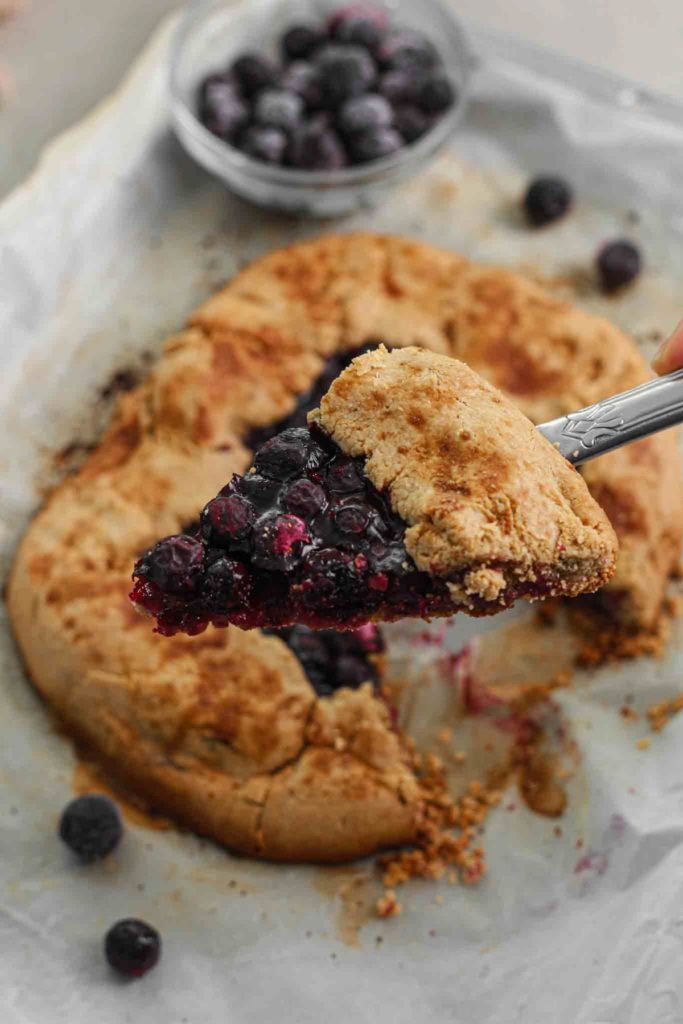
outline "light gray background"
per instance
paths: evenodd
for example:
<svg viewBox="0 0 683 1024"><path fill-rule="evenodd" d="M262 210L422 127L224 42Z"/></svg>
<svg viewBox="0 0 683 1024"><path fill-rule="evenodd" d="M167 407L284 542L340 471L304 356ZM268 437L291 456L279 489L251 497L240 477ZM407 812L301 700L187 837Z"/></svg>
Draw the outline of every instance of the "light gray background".
<svg viewBox="0 0 683 1024"><path fill-rule="evenodd" d="M44 143L74 122L113 89L160 19L177 5L171 0L24 0L17 15L0 22L0 92L8 94L0 102L0 196L13 187L31 170ZM683 4L678 0L539 0L525 0L511 5L509 0L458 0L458 8L464 17L523 36L679 97L683 96ZM14 3L21 0L0 0L0 11Z"/></svg>

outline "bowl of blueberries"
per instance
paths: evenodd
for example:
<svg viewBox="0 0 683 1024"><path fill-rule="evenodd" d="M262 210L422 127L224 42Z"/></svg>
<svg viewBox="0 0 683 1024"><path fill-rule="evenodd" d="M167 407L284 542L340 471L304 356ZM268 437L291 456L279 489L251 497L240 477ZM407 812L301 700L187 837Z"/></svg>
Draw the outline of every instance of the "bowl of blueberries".
<svg viewBox="0 0 683 1024"><path fill-rule="evenodd" d="M469 81L475 63L461 26L445 0L373 0L341 6L333 0L205 0L192 4L177 33L171 55L170 83L172 120L178 137L191 156L240 195L261 206L315 216L335 216L376 205L391 187L419 172L449 140L464 109Z"/></svg>

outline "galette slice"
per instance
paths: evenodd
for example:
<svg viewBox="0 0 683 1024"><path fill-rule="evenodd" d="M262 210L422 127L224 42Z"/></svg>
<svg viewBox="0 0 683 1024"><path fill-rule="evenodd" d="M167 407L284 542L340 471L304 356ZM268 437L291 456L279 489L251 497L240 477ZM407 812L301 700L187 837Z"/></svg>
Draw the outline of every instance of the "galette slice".
<svg viewBox="0 0 683 1024"><path fill-rule="evenodd" d="M207 626L275 627L298 623L317 628L351 628L369 621L449 615L462 610L472 615L495 614L521 597L532 599L594 591L607 581L614 569L617 541L608 520L579 475L504 396L461 362L415 348L387 350L382 347L356 358L336 380L309 419L309 427L284 430L256 450L251 470L231 481L203 510L197 534L166 537L137 562L132 600L156 618L159 633L198 633Z"/></svg>

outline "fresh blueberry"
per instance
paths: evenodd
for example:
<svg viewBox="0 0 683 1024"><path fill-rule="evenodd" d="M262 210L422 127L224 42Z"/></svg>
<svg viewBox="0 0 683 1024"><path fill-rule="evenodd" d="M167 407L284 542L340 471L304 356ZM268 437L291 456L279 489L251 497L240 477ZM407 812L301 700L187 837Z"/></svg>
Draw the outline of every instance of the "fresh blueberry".
<svg viewBox="0 0 683 1024"><path fill-rule="evenodd" d="M323 47L316 56L316 65L318 69L323 100L326 105L332 108L336 108L347 99L365 93L372 85L376 76L376 67L367 50L360 47L339 44Z"/></svg>
<svg viewBox="0 0 683 1024"><path fill-rule="evenodd" d="M423 135L429 129L431 122L428 116L416 106L409 104L403 104L394 108L394 127L407 143L411 143Z"/></svg>
<svg viewBox="0 0 683 1024"><path fill-rule="evenodd" d="M277 70L271 62L261 55L254 53L245 53L236 59L231 66L230 71L246 96L251 97L262 89L277 85Z"/></svg>
<svg viewBox="0 0 683 1024"><path fill-rule="evenodd" d="M154 583L165 592L180 595L191 593L195 588L202 567L203 549L200 539L186 535L173 535L158 542L137 562L134 575L143 577Z"/></svg>
<svg viewBox="0 0 683 1024"><path fill-rule="evenodd" d="M75 798L65 808L60 819L59 830L60 837L83 862L88 863L104 858L115 849L123 836L123 826L119 812L112 800L101 794L91 793Z"/></svg>
<svg viewBox="0 0 683 1024"><path fill-rule="evenodd" d="M338 123L341 130L347 134L352 134L370 129L390 126L393 119L393 111L391 106L385 98L376 94L367 94L362 96L347 100L340 108L338 116Z"/></svg>
<svg viewBox="0 0 683 1024"><path fill-rule="evenodd" d="M361 21L370 21L380 30L385 29L388 21L387 12L382 8L369 3L352 3L336 9L329 18L327 26L329 34L333 37L338 37L340 31L345 23Z"/></svg>
<svg viewBox="0 0 683 1024"><path fill-rule="evenodd" d="M378 85L378 92L393 104L415 103L420 85L423 77L412 69L401 68L384 72L380 77Z"/></svg>
<svg viewBox="0 0 683 1024"><path fill-rule="evenodd" d="M287 145L287 134L279 128L257 125L250 125L240 138L240 146L245 153L256 160L272 164L278 164L282 163Z"/></svg>
<svg viewBox="0 0 683 1024"><path fill-rule="evenodd" d="M351 139L349 144L352 157L358 162L370 162L391 155L400 149L403 145L403 139L395 129L388 127L372 129L357 134Z"/></svg>
<svg viewBox="0 0 683 1024"><path fill-rule="evenodd" d="M300 121L304 108L304 103L301 97L295 93L281 89L265 89L258 95L254 108L254 120L259 124L279 128L287 132L292 131Z"/></svg>
<svg viewBox="0 0 683 1024"><path fill-rule="evenodd" d="M377 56L381 66L387 70L405 69L416 71L426 71L434 67L438 61L438 54L435 47L425 36L418 32L406 30L392 33L383 40L378 50Z"/></svg>
<svg viewBox="0 0 683 1024"><path fill-rule="evenodd" d="M224 78L212 76L203 83L200 91L199 114L200 119L207 129L216 135L226 140L231 140L240 129L247 123L249 116L248 108L237 93L234 84Z"/></svg>
<svg viewBox="0 0 683 1024"><path fill-rule="evenodd" d="M601 288L606 292L613 292L629 284L640 274L642 267L642 256L635 244L625 239L619 239L605 245L599 252L597 258L597 271Z"/></svg>
<svg viewBox="0 0 683 1024"><path fill-rule="evenodd" d="M362 46L372 51L377 47L382 37L382 29L375 19L366 15L360 14L338 20L333 32L333 38L340 43L357 45Z"/></svg>
<svg viewBox="0 0 683 1024"><path fill-rule="evenodd" d="M309 170L337 170L345 166L347 162L346 154L340 138L335 131L328 127L323 119L317 117L302 125L293 135L288 150L288 161L292 167Z"/></svg>
<svg viewBox="0 0 683 1024"><path fill-rule="evenodd" d="M317 48L322 44L325 38L324 32L317 28L309 25L292 25L284 34L281 43L281 48L286 61L296 61L307 58Z"/></svg>
<svg viewBox="0 0 683 1024"><path fill-rule="evenodd" d="M319 107L322 101L322 94L318 72L314 65L305 61L294 61L284 71L280 83L282 88L301 97L308 108L314 109Z"/></svg>
<svg viewBox="0 0 683 1024"><path fill-rule="evenodd" d="M130 918L120 920L111 927L105 936L105 955L109 964L120 973L129 977L141 977L157 964L161 953L161 939L156 929L141 920Z"/></svg>
<svg viewBox="0 0 683 1024"><path fill-rule="evenodd" d="M541 226L552 222L563 216L571 207L573 198L570 186L561 178L550 176L542 176L533 180L528 187L524 197L523 203L528 221L535 226Z"/></svg>
<svg viewBox="0 0 683 1024"><path fill-rule="evenodd" d="M426 76L419 88L418 95L418 105L426 112L432 114L441 112L451 107L455 99L455 89L449 77L444 72L435 72Z"/></svg>

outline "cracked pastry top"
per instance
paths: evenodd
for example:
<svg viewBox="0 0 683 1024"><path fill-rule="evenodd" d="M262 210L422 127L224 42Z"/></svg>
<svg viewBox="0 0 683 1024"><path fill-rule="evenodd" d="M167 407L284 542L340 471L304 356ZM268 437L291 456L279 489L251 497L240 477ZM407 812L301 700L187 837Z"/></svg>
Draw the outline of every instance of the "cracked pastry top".
<svg viewBox="0 0 683 1024"><path fill-rule="evenodd" d="M199 534L162 539L136 563L133 601L157 617L157 630L169 636L180 630L195 635L209 625L251 627L293 625L346 628L372 621L451 614L462 609L473 615L491 614L510 606L519 597L573 596L598 589L614 571L617 542L606 515L590 496L583 480L509 400L460 361L413 347L390 351L381 346L358 357L336 378L306 427L288 427L257 449L250 472L236 475L203 510Z"/></svg>
<svg viewBox="0 0 683 1024"><path fill-rule="evenodd" d="M415 241L368 234L333 235L271 253L247 267L192 314L188 327L170 339L145 382L120 398L109 429L78 472L62 481L39 510L18 547L7 589L9 617L29 676L49 706L104 765L139 795L186 826L244 853L277 859L338 861L411 840L419 828L423 802L420 787L375 681L381 674L381 643L371 629L358 633L208 629L199 636L159 637L128 601L131 565L161 536L182 533L233 473L245 473L255 448L286 427L299 428L353 354L368 343L416 347L461 359L499 389L534 422L545 421L647 380L650 371L631 340L605 320L573 308L517 274L468 262L460 256ZM647 629L657 620L667 579L678 564L683 496L675 437L669 431L597 459L581 471L591 493L615 527L620 546L615 574L598 593L575 601L600 602L623 628Z"/></svg>

